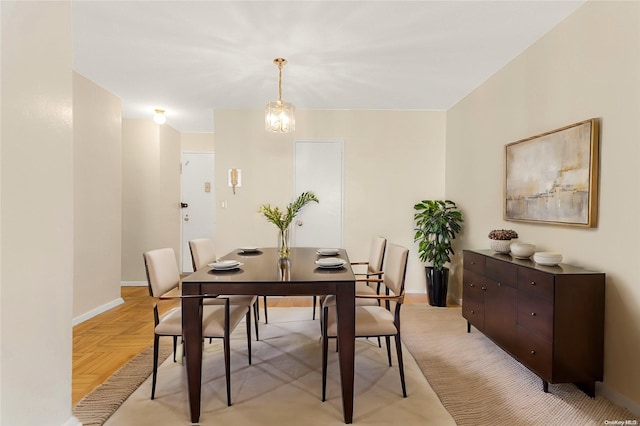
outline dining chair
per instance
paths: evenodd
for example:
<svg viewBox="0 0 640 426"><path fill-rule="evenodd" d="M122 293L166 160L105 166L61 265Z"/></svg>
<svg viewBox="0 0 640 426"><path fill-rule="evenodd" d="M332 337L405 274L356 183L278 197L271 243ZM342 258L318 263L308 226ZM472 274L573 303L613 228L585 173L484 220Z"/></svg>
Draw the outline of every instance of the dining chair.
<svg viewBox="0 0 640 426"><path fill-rule="evenodd" d="M210 263L216 260L214 245L212 240L207 238L201 238L188 241L191 255L193 270L196 271L206 266ZM219 295L229 300L230 305L243 305L253 309L254 324L256 337L256 340L259 340L258 316L259 309L258 302L258 297L253 295ZM206 299L202 304L210 304L212 299ZM265 301L265 317L266 315L266 299Z"/></svg>
<svg viewBox="0 0 640 426"><path fill-rule="evenodd" d="M380 285L383 281L382 278L383 272L382 268L387 240L383 237L374 237L371 243L369 257L368 261L354 262L349 263L353 266L366 266L365 272L353 272L357 276L363 276L367 278L375 277L378 279L375 290L370 284L372 280L356 280L355 291L356 295L372 295L379 294L380 290ZM320 297L320 323L321 331L323 324L322 317L323 307L336 306L335 295L328 295ZM367 305L380 305L380 300L364 298L356 298L356 305L362 306ZM315 318L315 299L314 301L314 320ZM378 337L378 345L381 346L380 339Z"/></svg>
<svg viewBox="0 0 640 426"><path fill-rule="evenodd" d="M371 243L368 261L351 262L351 266L366 266L365 272L355 272L355 275L360 276L364 276L368 278L373 277L382 278L382 269L387 240L383 237L374 237ZM358 282L356 285L356 292L362 294L380 294L380 282L377 282L375 291L369 284L369 282Z"/></svg>
<svg viewBox="0 0 640 426"><path fill-rule="evenodd" d="M247 343L249 364L251 364L251 330L249 318L250 312L248 306L238 305L231 306L227 298L212 298L213 296L166 295L180 287L180 276L173 248L163 248L145 252L143 255L150 296L156 299L162 300L192 298L211 299L214 303L203 306L202 313L202 338L222 338L225 364L227 400L227 404L231 406L230 375L230 334L246 315L247 319ZM173 337L174 363L176 360L176 349L178 336L182 336L182 307L175 307L160 317L158 307L158 301L153 304L154 320L154 355L151 399L155 399L155 390L157 379L159 338L165 336Z"/></svg>
<svg viewBox="0 0 640 426"><path fill-rule="evenodd" d="M389 307L377 304L364 306L355 304L355 337L385 337L387 348L388 364L392 367L390 344L390 337L394 335L403 397L406 397L406 389L401 345L400 322L400 311L404 297L404 291L408 254L408 249L394 244L388 244L386 251L382 279L376 278L365 278L360 280L368 280L373 283L378 283L381 279L386 287L392 294L386 295L373 294L365 295L356 295L356 299L382 300L396 302L393 313ZM326 386L328 339L337 337L338 322L335 306L324 306L322 318L322 401L326 400Z"/></svg>

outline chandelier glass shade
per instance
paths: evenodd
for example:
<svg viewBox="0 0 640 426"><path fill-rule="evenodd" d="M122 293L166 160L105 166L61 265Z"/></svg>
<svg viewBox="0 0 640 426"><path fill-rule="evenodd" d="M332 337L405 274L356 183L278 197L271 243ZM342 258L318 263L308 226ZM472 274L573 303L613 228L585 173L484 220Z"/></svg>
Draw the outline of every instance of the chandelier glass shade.
<svg viewBox="0 0 640 426"><path fill-rule="evenodd" d="M161 125L166 123L166 118L165 111L161 109L155 109L155 111L153 117L153 121L157 124Z"/></svg>
<svg viewBox="0 0 640 426"><path fill-rule="evenodd" d="M282 100L282 68L288 62L282 58L275 58L274 63L278 66L279 72L279 99L276 101L272 101L268 102L265 108L265 130L278 133L288 133L295 130L295 108L293 104Z"/></svg>

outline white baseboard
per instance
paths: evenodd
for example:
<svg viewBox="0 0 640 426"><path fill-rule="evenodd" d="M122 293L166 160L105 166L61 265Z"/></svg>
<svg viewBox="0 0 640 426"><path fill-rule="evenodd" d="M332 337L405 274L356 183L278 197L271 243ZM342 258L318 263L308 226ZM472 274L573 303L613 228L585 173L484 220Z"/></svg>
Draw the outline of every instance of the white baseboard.
<svg viewBox="0 0 640 426"><path fill-rule="evenodd" d="M596 393L601 395L605 397L618 406L623 407L627 409L636 415L640 416L640 403L635 402L613 390L607 386L603 383L598 382L596 385ZM619 420L633 420L631 419L616 419Z"/></svg>
<svg viewBox="0 0 640 426"><path fill-rule="evenodd" d="M74 416L73 416L64 423L60 426L82 426L82 423Z"/></svg>
<svg viewBox="0 0 640 426"><path fill-rule="evenodd" d="M82 426L82 423L79 421L81 420L76 419L73 415L70 419L60 425L61 426Z"/></svg>
<svg viewBox="0 0 640 426"><path fill-rule="evenodd" d="M72 326L77 325L85 321L98 315L111 309L124 303L124 300L121 298L117 298L117 299L102 305L88 312L72 319Z"/></svg>
<svg viewBox="0 0 640 426"><path fill-rule="evenodd" d="M127 286L146 286L149 284L145 281L122 281L121 284L122 287Z"/></svg>

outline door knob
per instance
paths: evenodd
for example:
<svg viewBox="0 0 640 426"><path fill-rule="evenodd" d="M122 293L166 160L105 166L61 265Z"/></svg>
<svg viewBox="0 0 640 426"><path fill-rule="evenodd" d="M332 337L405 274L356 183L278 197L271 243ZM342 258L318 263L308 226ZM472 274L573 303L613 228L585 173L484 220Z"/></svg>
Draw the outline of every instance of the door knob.
<svg viewBox="0 0 640 426"><path fill-rule="evenodd" d="M303 224L304 223L300 220L297 220L296 223L297 226L301 227Z"/></svg>
<svg viewBox="0 0 640 426"><path fill-rule="evenodd" d="M190 221L189 220L189 216L187 215L186 214L183 220L186 222Z"/></svg>

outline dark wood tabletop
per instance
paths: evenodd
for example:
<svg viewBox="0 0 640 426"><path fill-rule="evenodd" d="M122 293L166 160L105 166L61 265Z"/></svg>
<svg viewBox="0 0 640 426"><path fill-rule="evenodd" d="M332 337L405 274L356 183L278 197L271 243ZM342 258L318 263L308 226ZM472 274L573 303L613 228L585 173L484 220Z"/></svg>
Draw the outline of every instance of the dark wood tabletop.
<svg viewBox="0 0 640 426"><path fill-rule="evenodd" d="M239 268L231 270L214 270L209 267L202 268L182 280L182 291L184 295L222 294L277 295L286 296L335 294L339 326L338 335L339 355L344 419L345 423L352 423L353 405L355 330L355 277L350 265L348 255L344 249L340 249L336 256L322 256L317 253L317 248L305 247L292 247L290 258L286 261L279 260L277 248L261 248L255 253L244 253L240 250L234 250L219 260L238 260L241 264ZM200 416L200 408L202 353L201 341L202 327L200 312L201 298L185 298L182 303L183 311L183 329L186 348L186 362L191 421L197 424ZM315 261L328 257L337 257L345 260L345 266L338 268L320 268ZM318 403L322 404L319 394Z"/></svg>

